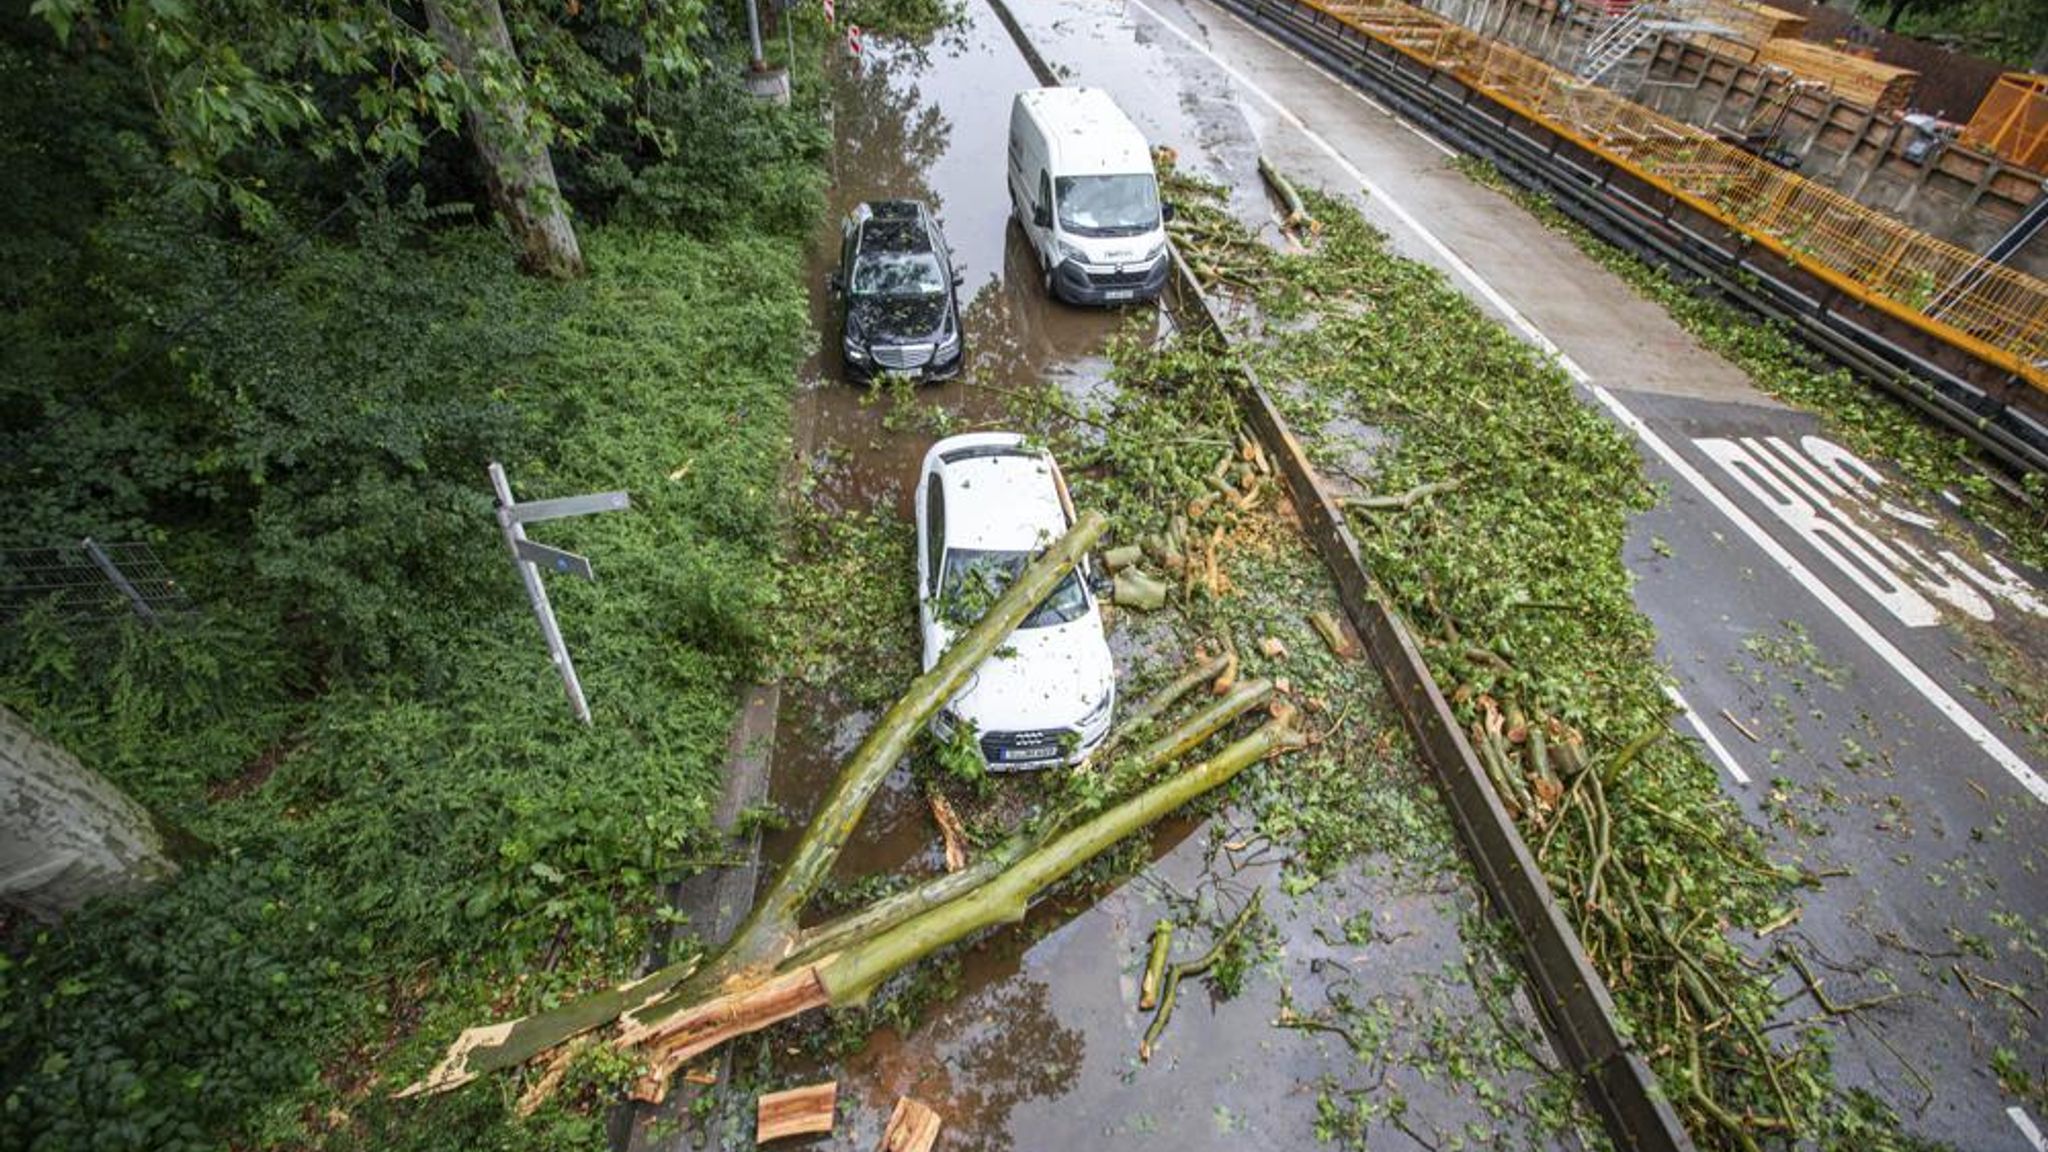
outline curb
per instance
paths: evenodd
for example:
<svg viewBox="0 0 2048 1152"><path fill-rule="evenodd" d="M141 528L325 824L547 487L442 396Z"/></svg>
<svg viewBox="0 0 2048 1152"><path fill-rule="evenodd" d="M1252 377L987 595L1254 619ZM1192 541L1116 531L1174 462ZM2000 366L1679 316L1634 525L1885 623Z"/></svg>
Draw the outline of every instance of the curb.
<svg viewBox="0 0 2048 1152"><path fill-rule="evenodd" d="M741 693L741 709L729 735L723 772L725 784L712 813L715 825L725 833L736 862L694 874L667 887L668 905L684 915L707 947L716 947L730 937L752 905L760 871L761 834L757 827L741 839L730 836L742 812L767 800L780 705L779 684L752 684ZM729 1083L732 1057L729 1044L716 1051L717 1081L709 1087L685 1081L674 1086L663 1103L654 1105L628 1100L615 1107L608 1118L608 1143L615 1152L653 1152L690 1147L688 1125L682 1123L703 1093L722 1093ZM644 970L650 972L667 964L680 930L674 925L654 931Z"/></svg>

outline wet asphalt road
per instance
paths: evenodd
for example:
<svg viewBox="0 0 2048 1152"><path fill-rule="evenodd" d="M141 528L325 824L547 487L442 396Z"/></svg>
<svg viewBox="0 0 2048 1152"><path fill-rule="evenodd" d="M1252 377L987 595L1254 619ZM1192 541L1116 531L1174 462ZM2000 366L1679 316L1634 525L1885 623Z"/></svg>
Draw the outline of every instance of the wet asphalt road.
<svg viewBox="0 0 2048 1152"><path fill-rule="evenodd" d="M954 988L909 1030L881 1029L847 1060L822 1066L788 1051L740 1050L736 1060L772 1088L832 1078L841 1086L836 1132L791 1147L872 1149L898 1095L913 1095L947 1118L941 1149L1173 1148L1178 1151L1310 1145L1320 1082L1404 1097L1409 1127L1435 1141L1467 1131L1512 1132L1463 1084L1401 1065L1398 1051L1365 1065L1337 1037L1272 1027L1283 985L1305 1013L1323 1008L1332 993L1379 1005L1408 1048L1427 1048L1434 1034L1497 1039L1552 1059L1520 994L1499 1005L1514 1031L1502 1034L1469 986L1474 967L1490 973L1500 954L1478 938L1481 898L1456 858L1417 868L1398 850L1329 880L1301 899L1281 895L1279 853L1219 849L1251 835L1229 815L1210 822L1169 821L1154 833L1152 867L1089 904L1041 905L1026 923L962 952ZM986 3L969 2L964 23L922 49L871 41L861 61L835 67L832 220L866 198L920 197L932 206L960 266L970 365L964 380L919 389L917 403L950 412L954 432L1001 421L1002 390L1053 380L1077 395L1105 387L1107 341L1128 323L1145 324L1149 308L1119 313L1068 308L1045 300L1035 260L1008 215L1002 175L1010 98L1037 80ZM811 500L830 513L884 512L907 524L917 465L934 434L914 420L893 420L893 402L841 383L836 315L821 286L837 255L836 231L828 224L815 248L813 318L823 348L808 367L797 405L797 450ZM1197 894L1232 907L1259 887L1282 951L1235 1000L1188 992L1157 1058L1141 1066L1135 1052L1149 1015L1135 1010L1136 983L1152 925L1177 901ZM798 825L871 720L840 686L783 685L770 797ZM920 787L902 767L885 782L834 872L836 880L938 865L938 844ZM1189 111L1183 163L1220 176L1257 157L1240 123L1211 124L1228 106ZM1148 653L1133 620L1111 637L1123 674ZM1368 908L1378 934L1368 947L1344 941L1338 926ZM1169 102L1186 79L1178 68L1150 64L1152 89ZM1513 1098L1531 1092L1532 1076L1495 1075L1486 1088ZM1384 1125L1374 1129L1374 1147L1425 1147ZM763 844L769 867L792 842L787 832ZM1579 1147L1519 1132L1514 1147ZM907 620L875 622L878 628L913 628ZM751 1125L728 1115L729 1136ZM1254 183L1245 204L1264 203Z"/></svg>
<svg viewBox="0 0 2048 1152"><path fill-rule="evenodd" d="M2035 1012L2048 1004L2047 796L2042 745L2014 724L2001 686L2038 676L2048 644L2041 575L2017 571L1995 540L1953 551L1916 519L1926 511L1947 519L1940 496L1908 501L1885 461L1858 462L1819 436L1816 420L1759 395L1736 369L1698 345L1657 309L1510 202L1451 169L1449 151L1221 10L1195 0L1053 1L1013 5L1028 34L1068 82L1106 86L1156 140L1204 155L1234 188L1256 188L1255 158L1262 150L1299 178L1354 199L1405 253L1433 264L1508 327L1561 355L1595 402L1630 430L1669 500L1637 520L1626 555L1689 714L1677 730L1706 744L1732 797L1767 835L1774 858L1828 874L1792 924L1753 949L1799 948L1836 1004L1897 992L1897 998L1847 1018L1814 1022L1833 1031L1841 1084L1868 1089L1899 1111L1911 1132L1968 1149L2037 1149L2024 1103L2001 1086L1993 1062L2010 1059L2038 1080L2048 1074L2048 1032ZM1786 975L1787 1020L1822 1014L1797 975ZM2001 641L2027 655L2015 664L1991 656Z"/></svg>
<svg viewBox="0 0 2048 1152"><path fill-rule="evenodd" d="M1678 731L1709 743L1729 793L1770 839L1773 857L1829 875L1787 927L1753 949L1799 948L1836 1002L1900 994L1831 1028L1843 1085L1867 1088L1900 1111L1911 1131L1967 1149L2033 1149L1991 1065L2002 1049L2038 1078L2048 1074L2041 1021L1991 980L2048 1009L2042 750L1983 701L2012 670L1986 662L1984 628L2040 658L2048 649L2036 575L2003 573L1978 553L1943 560L1936 536L1883 510L1888 493L1814 435L1815 421L1773 403L1629 289L1505 199L1464 179L1441 147L1200 0L1030 0L1010 7L1064 82L1107 87L1154 141L1175 146L1185 167L1232 187L1234 209L1254 223L1271 215L1254 169L1262 151L1299 178L1354 198L1404 253L1436 265L1503 322L1570 358L1595 402L1629 425L1669 500L1638 520L1626 555L1692 717ZM945 1148L1306 1147L1315 1102L1300 1084L1358 1073L1346 1052L1269 1028L1271 1002L1251 995L1177 1016L1171 1061L1157 1078L1134 1067L1133 964L1165 891L1272 884L1270 869L1218 876L1204 865L1213 831L1173 825L1157 838L1153 870L1091 907L1043 908L1024 931L966 956L957 994L907 1035L886 1031L842 1067L778 1069L842 1080L840 1134L802 1147L870 1148L897 1093L933 1100L950 1119ZM967 23L922 51L881 44L835 80L834 209L879 196L921 196L934 206L962 268L973 380L1002 385L1053 376L1080 390L1100 385L1103 345L1122 318L1048 305L1002 192L1003 135L1011 93L1036 81L983 3L969 3ZM1419 1028L1440 1008L1469 1017L1471 998L1441 974L1463 961L1460 921L1478 909L1469 883L1361 874L1323 898L1376 908L1394 931L1363 955L1318 939L1312 910L1288 925L1290 980L1335 961ZM820 285L837 245L821 235L814 313L823 344L798 403L799 446L824 507L907 511L914 470L931 434L887 425L879 408L837 382L836 327ZM830 692L785 691L774 794L796 816L867 721ZM932 860L921 795L905 773L885 787L839 871L845 877ZM926 391L970 426L1002 408L970 380ZM1453 1131L1470 1103L1411 1084L1422 1120ZM1787 1020L1819 1011L1795 975L1786 977ZM1372 1146L1421 1147L1383 1128Z"/></svg>

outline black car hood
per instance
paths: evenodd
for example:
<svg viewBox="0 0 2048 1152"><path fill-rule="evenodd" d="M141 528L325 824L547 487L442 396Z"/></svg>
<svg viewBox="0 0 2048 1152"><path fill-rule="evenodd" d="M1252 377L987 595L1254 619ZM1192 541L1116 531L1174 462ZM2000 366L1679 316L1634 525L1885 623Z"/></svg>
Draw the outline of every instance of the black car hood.
<svg viewBox="0 0 2048 1152"><path fill-rule="evenodd" d="M870 296L854 297L849 304L849 320L857 325L863 340L870 344L889 344L934 340L950 305L949 295L942 294L892 297Z"/></svg>

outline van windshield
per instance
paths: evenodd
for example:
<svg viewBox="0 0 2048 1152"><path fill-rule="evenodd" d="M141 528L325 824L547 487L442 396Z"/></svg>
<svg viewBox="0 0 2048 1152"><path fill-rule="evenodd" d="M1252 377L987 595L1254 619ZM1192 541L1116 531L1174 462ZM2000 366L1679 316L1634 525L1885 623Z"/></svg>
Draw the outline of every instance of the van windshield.
<svg viewBox="0 0 2048 1152"><path fill-rule="evenodd" d="M1102 176L1062 177L1056 180L1056 199L1061 230L1083 236L1114 236L1143 234L1159 227L1160 209L1155 178L1150 173Z"/></svg>

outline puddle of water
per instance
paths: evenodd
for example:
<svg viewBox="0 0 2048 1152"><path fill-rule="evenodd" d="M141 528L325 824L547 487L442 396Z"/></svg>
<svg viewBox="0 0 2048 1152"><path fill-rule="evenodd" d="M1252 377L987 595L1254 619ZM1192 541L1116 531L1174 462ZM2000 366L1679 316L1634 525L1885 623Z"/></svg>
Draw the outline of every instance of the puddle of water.
<svg viewBox="0 0 2048 1152"><path fill-rule="evenodd" d="M1328 1008L1334 995L1389 1004L1388 1016L1417 1030L1485 1017L1462 977L1465 923L1478 908L1469 880L1407 874L1387 861L1369 862L1300 896L1281 892L1282 852L1225 851L1239 837L1229 815L1211 821L1169 820L1151 832L1151 867L1107 892L1039 905L1025 922L961 949L954 992L905 1032L883 1028L843 1062L819 1066L781 1047L773 1033L740 1052L772 1088L831 1078L841 1085L836 1131L789 1147L873 1149L899 1096L916 1096L944 1116L943 1149L1128 1147L1194 1149L1303 1146L1314 1128L1319 1084L1360 1085L1375 1075L1409 1101L1418 1129L1457 1133L1474 1105L1410 1067L1363 1067L1341 1038L1272 1026L1284 989L1304 1014ZM970 0L964 23L922 51L879 43L835 77L834 224L822 231L812 264L814 321L821 338L797 406L797 437L822 508L844 511L891 509L908 535L916 468L935 433L882 397L840 383L837 316L822 285L837 255L836 217L864 198L921 197L933 206L964 271L969 364L963 380L917 390L916 405L948 414L954 429L1003 419L1003 389L1032 389L1049 380L1071 398L1097 398L1108 385L1105 344L1133 315L1075 310L1046 301L1035 259L1010 219L1002 172L1010 97L1036 82L992 12ZM1223 920L1260 888L1277 946L1233 1000L1214 999L1206 982L1189 982L1152 1064L1139 1064L1137 1047L1151 1015L1137 1011L1137 984L1153 922L1201 898L1209 918ZM849 690L791 684L785 687L771 795L797 826L765 839L768 868L781 860L872 715L856 712ZM1145 52L1113 91L1150 132L1148 117L1173 117L1178 138L1204 140L1206 152L1181 158L1195 172L1255 170L1256 147L1242 123ZM833 873L840 883L887 872L931 873L943 864L921 788L899 767L875 798ZM1121 674L1177 648L1169 625L1136 617L1120 623L1113 640ZM1378 935L1365 947L1344 943L1342 924L1360 908L1372 908ZM1189 928L1175 956L1185 960L1207 945L1207 928ZM737 1130L751 1131L751 1099L727 1101ZM1041 785L1028 776L1003 779L1001 790L1022 798Z"/></svg>

